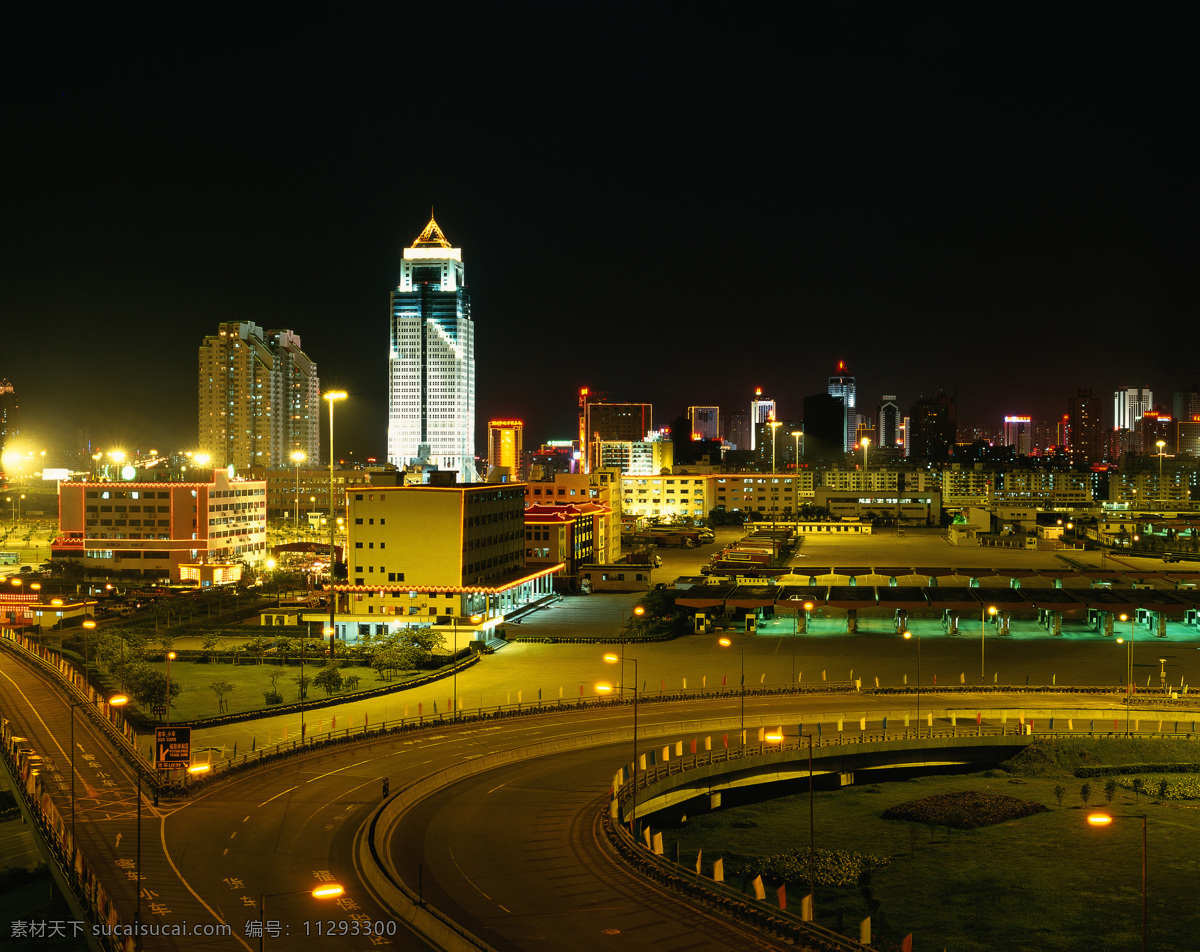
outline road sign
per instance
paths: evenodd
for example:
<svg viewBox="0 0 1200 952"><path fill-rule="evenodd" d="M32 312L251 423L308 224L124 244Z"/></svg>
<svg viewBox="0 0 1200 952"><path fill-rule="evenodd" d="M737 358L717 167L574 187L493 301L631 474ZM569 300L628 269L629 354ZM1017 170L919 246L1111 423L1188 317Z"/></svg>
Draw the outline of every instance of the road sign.
<svg viewBox="0 0 1200 952"><path fill-rule="evenodd" d="M154 704L151 712L157 717L164 717L167 710L166 704Z"/></svg>
<svg viewBox="0 0 1200 952"><path fill-rule="evenodd" d="M156 769L170 769L176 767L186 767L190 764L191 754L191 727L157 727L155 731L156 751Z"/></svg>

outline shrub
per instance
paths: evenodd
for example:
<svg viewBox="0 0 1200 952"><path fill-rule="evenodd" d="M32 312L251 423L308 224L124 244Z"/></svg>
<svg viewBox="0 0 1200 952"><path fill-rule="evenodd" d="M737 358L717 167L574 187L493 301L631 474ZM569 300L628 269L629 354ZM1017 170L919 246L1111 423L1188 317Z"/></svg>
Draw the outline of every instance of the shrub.
<svg viewBox="0 0 1200 952"><path fill-rule="evenodd" d="M882 818L912 821L961 829L971 829L1000 823L1048 811L1044 805L1007 796L966 791L933 796L892 806L882 814Z"/></svg>

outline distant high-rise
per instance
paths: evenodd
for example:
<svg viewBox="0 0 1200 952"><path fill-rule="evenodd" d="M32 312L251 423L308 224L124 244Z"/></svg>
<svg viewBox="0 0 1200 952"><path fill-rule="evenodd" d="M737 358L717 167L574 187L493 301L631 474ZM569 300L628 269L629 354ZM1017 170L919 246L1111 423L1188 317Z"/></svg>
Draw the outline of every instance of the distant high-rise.
<svg viewBox="0 0 1200 952"><path fill-rule="evenodd" d="M1117 389L1114 393L1114 430L1133 430L1137 421L1144 413L1153 410L1153 394L1148 388L1133 388L1126 387Z"/></svg>
<svg viewBox="0 0 1200 952"><path fill-rule="evenodd" d="M842 399L825 393L819 393L804 398L803 442L802 455L805 460L829 459L840 460L845 456L845 409Z"/></svg>
<svg viewBox="0 0 1200 952"><path fill-rule="evenodd" d="M844 411L844 451L854 450L857 425L856 404L856 380L849 372L844 361L839 361L835 373L828 378L827 392L830 396L842 399Z"/></svg>
<svg viewBox="0 0 1200 952"><path fill-rule="evenodd" d="M689 423L691 440L717 440L721 438L720 417L719 407L694 407L688 407L687 418Z"/></svg>
<svg viewBox="0 0 1200 952"><path fill-rule="evenodd" d="M946 459L950 455L957 440L957 411L955 398L938 389L935 396L928 398L920 397L910 408L908 440L910 456L917 459L932 460Z"/></svg>
<svg viewBox="0 0 1200 952"><path fill-rule="evenodd" d="M876 414L876 434L881 448L896 448L899 440L902 423L896 395L882 395Z"/></svg>
<svg viewBox="0 0 1200 952"><path fill-rule="evenodd" d="M727 429L725 440L733 448L739 450L746 450L750 444L750 417L744 412L734 412L728 415L726 423Z"/></svg>
<svg viewBox="0 0 1200 952"><path fill-rule="evenodd" d="M474 337L469 295L465 283L461 249L452 247L433 217L410 247L403 250L399 285L391 292L389 390L388 460L401 468L416 460L426 460L442 470L458 472L461 482L474 482L475 378Z"/></svg>
<svg viewBox="0 0 1200 952"><path fill-rule="evenodd" d="M3 472L2 458L6 444L19 433L18 416L19 403L14 386L6 377L0 380L0 473Z"/></svg>
<svg viewBox="0 0 1200 952"><path fill-rule="evenodd" d="M289 330L264 330L253 322L228 322L220 324L217 334L205 337L199 349L198 400L198 448L210 455L213 468L283 467L292 466L291 454L300 449L314 462L320 458L320 386L316 366L301 349L300 337Z"/></svg>
<svg viewBox="0 0 1200 952"><path fill-rule="evenodd" d="M507 467L514 478L520 478L523 449L523 420L494 420L488 422L488 467Z"/></svg>
<svg viewBox="0 0 1200 952"><path fill-rule="evenodd" d="M600 455L600 444L607 442L628 442L633 443L645 441L653 427L652 414L652 405L647 403L611 403L581 399L581 437L584 441L582 448L587 461L589 473L601 466Z"/></svg>
<svg viewBox="0 0 1200 952"><path fill-rule="evenodd" d="M1003 438L1003 445L1014 449L1016 456L1029 456L1032 448L1032 425L1030 416L1012 415L1006 415L1004 419Z"/></svg>
<svg viewBox="0 0 1200 952"><path fill-rule="evenodd" d="M1068 414L1070 455L1073 462L1088 465L1101 462L1105 457L1105 441L1101 418L1101 400L1093 397L1091 389L1079 389L1077 397L1068 401Z"/></svg>
<svg viewBox="0 0 1200 952"><path fill-rule="evenodd" d="M750 405L749 434L749 447L753 452L757 447L757 434L762 425L776 418L776 405L773 399L763 397L761 388L756 388L755 396Z"/></svg>
<svg viewBox="0 0 1200 952"><path fill-rule="evenodd" d="M1200 421L1200 392L1194 384L1190 391L1176 391L1173 395L1173 416L1176 421L1183 422Z"/></svg>

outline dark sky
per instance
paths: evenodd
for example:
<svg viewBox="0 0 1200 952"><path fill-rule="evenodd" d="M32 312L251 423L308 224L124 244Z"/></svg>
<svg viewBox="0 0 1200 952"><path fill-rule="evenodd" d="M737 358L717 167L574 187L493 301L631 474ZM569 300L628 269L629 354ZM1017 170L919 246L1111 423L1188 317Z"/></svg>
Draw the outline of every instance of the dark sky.
<svg viewBox="0 0 1200 952"><path fill-rule="evenodd" d="M777 398L781 417L794 420L841 358L857 376L860 405L957 389L961 422L997 427L1004 412L1056 419L1080 386L1108 399L1117 386L1148 384L1161 401L1200 378L1195 342L1194 75L1186 21L1130 8L1105 21L1102 13L843 3L821 13L772 6L443 4L376 15L281 22L157 25L154 39L109 18L30 30L4 67L5 194L0 294L0 369L20 390L23 432L51 458L74 446L84 425L98 446L191 447L196 439L196 348L220 321L245 320L298 332L325 385L350 391L337 416L339 455L384 455L388 293L398 278L397 259L435 210L440 225L463 254L476 324L479 431L490 417L524 417L527 445L573 435L576 392L584 384L620 400L651 401L662 424L693 402L744 410L756 385Z"/></svg>

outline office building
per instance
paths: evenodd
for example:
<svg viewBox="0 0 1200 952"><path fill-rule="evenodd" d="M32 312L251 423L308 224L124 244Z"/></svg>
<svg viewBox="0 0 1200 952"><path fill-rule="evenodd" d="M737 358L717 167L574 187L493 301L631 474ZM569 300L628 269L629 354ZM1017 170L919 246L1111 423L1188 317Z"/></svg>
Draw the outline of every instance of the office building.
<svg viewBox="0 0 1200 952"><path fill-rule="evenodd" d="M52 557L80 563L93 576L125 571L147 578L167 578L179 582L195 576L188 571L203 563L261 563L266 560L267 488L264 480L231 478L223 468L216 468L205 481L173 482L114 481L59 483L60 532L52 547Z"/></svg>
<svg viewBox="0 0 1200 952"><path fill-rule="evenodd" d="M1027 456L1031 454L1032 446L1032 425L1030 416L1006 415L1004 419L1003 436L1003 446L1012 448L1017 456Z"/></svg>
<svg viewBox="0 0 1200 952"><path fill-rule="evenodd" d="M316 366L302 350L299 336L288 330L264 330L253 322L228 322L220 325L217 334L206 337L199 348L198 405L198 447L210 456L211 465L220 468L278 467L291 466L291 453L301 450L314 462L320 459L320 385Z"/></svg>
<svg viewBox="0 0 1200 952"><path fill-rule="evenodd" d="M611 442L639 443L647 440L647 435L653 430L652 405L647 403L610 403L599 400L589 400L581 403L582 423L581 431L586 440L583 446L587 461L586 471L590 472L603 465L600 458L600 444Z"/></svg>
<svg viewBox="0 0 1200 952"><path fill-rule="evenodd" d="M465 284L461 249L452 247L433 217L410 247L404 249L399 284L391 294L389 380L388 461L401 468L418 461L458 473L462 483L475 480L475 373L474 336L469 294Z"/></svg>
<svg viewBox="0 0 1200 952"><path fill-rule="evenodd" d="M735 412L728 415L726 425L725 441L731 449L744 450L750 446L750 418L746 413Z"/></svg>
<svg viewBox="0 0 1200 952"><path fill-rule="evenodd" d="M827 393L819 393L803 398L804 416L802 454L805 461L824 459L841 460L845 455L845 410L842 398L832 396Z"/></svg>
<svg viewBox="0 0 1200 952"><path fill-rule="evenodd" d="M828 378L827 392L829 396L841 399L843 404L844 422L843 426L845 451L854 450L857 424L856 397L856 380L849 372L844 361L839 361L835 373Z"/></svg>
<svg viewBox="0 0 1200 952"><path fill-rule="evenodd" d="M900 446L902 421L896 396L884 394L876 412L876 423L875 428L879 447L896 449Z"/></svg>
<svg viewBox="0 0 1200 952"><path fill-rule="evenodd" d="M756 388L755 396L750 405L749 428L749 449L753 452L758 446L759 435L763 426L776 418L776 405L773 399L763 397L761 388ZM742 445L738 443L738 449L744 449Z"/></svg>
<svg viewBox="0 0 1200 952"><path fill-rule="evenodd" d="M720 422L720 413L718 407L699 407L693 406L687 408L687 418L689 423L691 440L699 441L720 440L722 436Z"/></svg>
<svg viewBox="0 0 1200 952"><path fill-rule="evenodd" d="M1114 430L1133 430L1137 421L1145 412L1153 410L1153 394L1148 388L1134 388L1124 387L1117 389L1114 393Z"/></svg>
<svg viewBox="0 0 1200 952"><path fill-rule="evenodd" d="M930 398L920 397L910 408L908 431L909 457L922 460L943 460L948 458L954 449L957 439L957 410L955 398L939 390Z"/></svg>
<svg viewBox="0 0 1200 952"><path fill-rule="evenodd" d="M488 422L488 470L499 467L506 468L513 477L520 478L523 459L523 420L493 420Z"/></svg>

